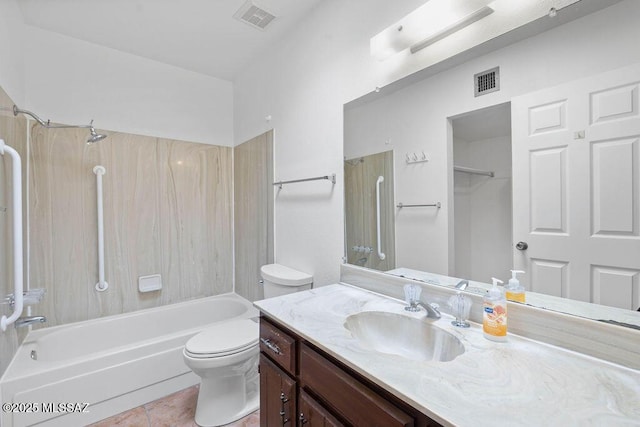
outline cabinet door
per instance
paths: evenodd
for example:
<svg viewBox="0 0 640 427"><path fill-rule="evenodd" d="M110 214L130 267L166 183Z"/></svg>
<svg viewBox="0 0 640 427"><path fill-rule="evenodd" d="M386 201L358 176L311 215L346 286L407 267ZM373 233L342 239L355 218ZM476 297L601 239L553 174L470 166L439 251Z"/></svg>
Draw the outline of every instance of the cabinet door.
<svg viewBox="0 0 640 427"><path fill-rule="evenodd" d="M312 397L303 390L301 389L299 394L298 409L299 414L298 419L300 427L341 427L345 425L338 421L334 416Z"/></svg>
<svg viewBox="0 0 640 427"><path fill-rule="evenodd" d="M372 390L307 346L303 344L300 350L300 375L301 385L308 388L323 399L334 411L348 422L356 426L379 427L411 427L415 425L413 417Z"/></svg>
<svg viewBox="0 0 640 427"><path fill-rule="evenodd" d="M296 423L296 382L280 369L263 354L261 352L260 357L260 425L267 427L277 427L282 426L293 427Z"/></svg>

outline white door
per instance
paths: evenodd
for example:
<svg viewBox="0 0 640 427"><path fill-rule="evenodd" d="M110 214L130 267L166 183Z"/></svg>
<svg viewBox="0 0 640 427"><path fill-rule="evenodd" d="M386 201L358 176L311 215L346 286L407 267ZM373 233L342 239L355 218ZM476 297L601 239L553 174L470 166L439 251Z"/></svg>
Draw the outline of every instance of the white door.
<svg viewBox="0 0 640 427"><path fill-rule="evenodd" d="M515 98L512 103L514 267L527 271L523 281L529 290L579 300L636 310L640 305L640 122L639 100L640 64ZM529 247L517 249L518 242L523 242Z"/></svg>

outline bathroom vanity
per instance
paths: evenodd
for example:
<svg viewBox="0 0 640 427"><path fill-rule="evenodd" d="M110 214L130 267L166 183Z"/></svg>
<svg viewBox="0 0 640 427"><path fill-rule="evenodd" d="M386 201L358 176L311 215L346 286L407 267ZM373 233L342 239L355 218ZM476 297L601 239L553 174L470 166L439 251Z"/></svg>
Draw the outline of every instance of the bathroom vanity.
<svg viewBox="0 0 640 427"><path fill-rule="evenodd" d="M332 426L354 425L359 426L436 426L440 425L370 381L290 330L278 324L270 318L263 316L260 325L261 425L268 426L291 425Z"/></svg>
<svg viewBox="0 0 640 427"><path fill-rule="evenodd" d="M294 425L420 426L545 425L549 426L594 425L636 425L640 419L640 371L512 334L506 343L491 342L483 338L480 324L473 323L468 330L451 326L452 315L443 314L441 319L424 319L424 313L407 313L403 301L346 284L336 284L254 303L261 311L261 426ZM380 345L361 339L350 327L348 319L365 312L372 312L374 320L382 314L397 318L408 318L407 324L423 324L454 337L465 348L450 360L424 357L418 352L406 351L402 347L421 347L420 334L401 326L393 339ZM385 327L383 321L373 327Z"/></svg>

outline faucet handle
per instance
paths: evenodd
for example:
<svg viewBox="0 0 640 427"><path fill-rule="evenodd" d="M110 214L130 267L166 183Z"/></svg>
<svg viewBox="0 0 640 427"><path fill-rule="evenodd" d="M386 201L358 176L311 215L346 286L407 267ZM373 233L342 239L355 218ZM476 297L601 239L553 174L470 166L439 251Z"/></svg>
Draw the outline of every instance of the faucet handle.
<svg viewBox="0 0 640 427"><path fill-rule="evenodd" d="M411 305L415 305L420 301L421 287L417 285L413 284L405 284L403 288L404 289L405 301L406 302Z"/></svg>
<svg viewBox="0 0 640 427"><path fill-rule="evenodd" d="M450 323L455 326L465 328L471 327L467 320L469 317L470 310L472 303L471 299L464 295L460 291L455 295L451 296L448 303L450 307L451 307L456 318L455 320Z"/></svg>
<svg viewBox="0 0 640 427"><path fill-rule="evenodd" d="M408 305L405 309L407 311L414 312L421 311L418 305L420 302L421 287L417 285L413 284L405 284L403 288L404 289L405 301Z"/></svg>

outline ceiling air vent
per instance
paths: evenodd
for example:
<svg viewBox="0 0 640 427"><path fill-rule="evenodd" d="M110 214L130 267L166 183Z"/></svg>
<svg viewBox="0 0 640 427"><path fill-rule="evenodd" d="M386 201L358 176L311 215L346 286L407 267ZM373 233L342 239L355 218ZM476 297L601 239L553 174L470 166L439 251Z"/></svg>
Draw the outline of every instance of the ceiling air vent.
<svg viewBox="0 0 640 427"><path fill-rule="evenodd" d="M474 75L475 97L489 93L493 92L498 91L500 87L499 82L499 67L494 68Z"/></svg>
<svg viewBox="0 0 640 427"><path fill-rule="evenodd" d="M275 19L274 15L257 6L250 1L246 1L243 5L234 15L235 18L241 21L261 30L264 30L267 25Z"/></svg>

